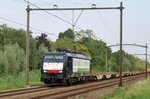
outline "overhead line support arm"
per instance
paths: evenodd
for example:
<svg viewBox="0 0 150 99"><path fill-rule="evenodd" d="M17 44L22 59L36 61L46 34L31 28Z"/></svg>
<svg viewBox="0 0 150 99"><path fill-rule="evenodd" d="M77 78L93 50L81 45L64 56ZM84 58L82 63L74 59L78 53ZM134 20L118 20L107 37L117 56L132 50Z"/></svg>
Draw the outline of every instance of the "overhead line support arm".
<svg viewBox="0 0 150 99"><path fill-rule="evenodd" d="M98 7L94 8L30 8L30 10L36 10L34 11L38 10L36 11L41 10L107 10L120 9L124 9L124 7Z"/></svg>

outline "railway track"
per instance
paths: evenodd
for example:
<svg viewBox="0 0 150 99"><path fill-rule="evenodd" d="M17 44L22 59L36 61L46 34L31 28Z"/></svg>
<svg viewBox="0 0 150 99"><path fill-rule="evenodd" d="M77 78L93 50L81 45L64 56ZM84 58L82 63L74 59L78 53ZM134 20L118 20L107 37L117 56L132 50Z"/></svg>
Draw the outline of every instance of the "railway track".
<svg viewBox="0 0 150 99"><path fill-rule="evenodd" d="M59 92L53 93L53 94L51 93L43 95L32 97L29 99L41 99L45 98L54 99L60 99L69 97L84 93L99 89L110 87L115 86L113 85L118 85L119 83L119 79L115 80L113 80L108 82L100 83L92 85L86 86L82 86L84 87L80 86L82 87L72 89L66 90ZM136 79L138 79L142 77L145 77L145 75L137 75L139 76L127 77L123 78L123 82L128 82L132 81Z"/></svg>
<svg viewBox="0 0 150 99"><path fill-rule="evenodd" d="M4 98L5 97L18 95L23 94L27 94L28 93L41 91L45 90L49 90L49 88L45 86L40 86L42 87L36 87L26 88L14 90L4 91L5 92L0 92L0 98Z"/></svg>
<svg viewBox="0 0 150 99"><path fill-rule="evenodd" d="M30 88L18 90L8 91L4 92L0 92L0 98L6 98L11 97L12 99L14 98L35 99L40 99L49 97L47 98L51 99L64 98L70 96L68 97L83 93L87 93L86 92L98 89L110 87L116 85L120 84L119 83L119 78L115 78L117 79L112 79L100 81L79 85L70 86L66 87L61 87L57 88L53 87L40 87ZM128 77L124 77L123 80L123 82L127 82L144 77L145 77L145 74L141 74L141 75L132 76Z"/></svg>

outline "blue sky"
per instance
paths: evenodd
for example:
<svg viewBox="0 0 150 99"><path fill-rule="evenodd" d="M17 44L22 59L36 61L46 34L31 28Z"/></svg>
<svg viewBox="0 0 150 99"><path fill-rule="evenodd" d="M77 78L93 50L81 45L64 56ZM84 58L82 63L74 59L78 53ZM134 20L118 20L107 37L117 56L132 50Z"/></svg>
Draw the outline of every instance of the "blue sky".
<svg viewBox="0 0 150 99"><path fill-rule="evenodd" d="M91 4L96 4L97 7L117 7L119 6L121 1L122 1L125 8L123 14L123 43L134 43L143 45L147 42L149 47L150 47L150 8L150 0L30 0L28 1L40 7L48 7L52 8L54 4L58 5L58 7L91 7ZM81 28L85 30L86 29L92 29L96 36L97 37L104 40L107 44L108 45L119 43L119 10L107 10L103 11L83 11L83 12L76 25ZM5 23L9 26L16 28L21 28L25 29L27 28L7 21L2 19L3 18L9 19L22 24L26 24L26 9L25 11L27 4L23 1L25 0L1 0L0 2L1 6L0 13L0 24L4 24ZM35 12L31 12L31 26L40 30L45 31L49 33L53 33L54 35L47 34L51 40L56 40L59 32L63 32L66 28L71 28L72 26L46 13L41 11L37 12L33 11ZM54 14L71 23L72 21L72 11L51 11L50 13ZM132 53L145 53L145 49L137 47L123 47L127 52ZM40 32L40 31L35 30L31 29L34 33L33 32L33 36L38 36ZM80 12L81 11L74 11L75 19L76 20ZM75 27L75 31L79 31L79 29ZM117 48L112 48L114 51L119 49ZM149 49L148 47L148 52L150 53Z"/></svg>

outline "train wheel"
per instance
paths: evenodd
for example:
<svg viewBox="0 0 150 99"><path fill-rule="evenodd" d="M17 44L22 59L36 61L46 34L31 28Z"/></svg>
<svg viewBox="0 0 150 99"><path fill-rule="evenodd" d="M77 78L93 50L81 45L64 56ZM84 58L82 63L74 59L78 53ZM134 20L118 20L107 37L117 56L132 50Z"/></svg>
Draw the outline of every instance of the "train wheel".
<svg viewBox="0 0 150 99"><path fill-rule="evenodd" d="M69 85L67 84L67 80L64 80L63 83L64 87L65 86Z"/></svg>
<svg viewBox="0 0 150 99"><path fill-rule="evenodd" d="M94 76L93 79L95 81L97 81L97 77Z"/></svg>
<svg viewBox="0 0 150 99"><path fill-rule="evenodd" d="M72 80L70 78L68 81L69 86L70 85L72 85Z"/></svg>
<svg viewBox="0 0 150 99"><path fill-rule="evenodd" d="M68 85L67 82L64 82L63 85L66 86Z"/></svg>

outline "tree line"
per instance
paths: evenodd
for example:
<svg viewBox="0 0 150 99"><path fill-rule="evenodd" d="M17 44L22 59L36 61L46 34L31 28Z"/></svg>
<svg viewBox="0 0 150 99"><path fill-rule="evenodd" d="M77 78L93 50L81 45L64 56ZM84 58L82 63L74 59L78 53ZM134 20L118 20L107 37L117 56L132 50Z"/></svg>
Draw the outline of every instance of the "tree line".
<svg viewBox="0 0 150 99"><path fill-rule="evenodd" d="M56 49L59 48L69 49L69 50L83 53L84 55L91 56L92 60L91 59L91 64L93 72L97 71L98 72L104 72L105 70L105 64L106 66L105 59L106 55L105 52L107 47L108 55L108 71L115 71L115 72L119 71L119 51L115 52L113 52L109 47L108 49L105 42L100 40L94 39L92 30L83 30L76 32L75 32L70 28L63 32L60 32L57 40L56 41L52 41L48 39L46 34L41 34L41 36L36 37L32 37L32 34L30 34L30 70L39 69L42 56L45 52L56 52ZM25 30L21 29L15 29L11 27L9 27L5 24L1 25L0 26L0 76L9 75L17 75L22 72L25 71L25 51L26 46L25 41L26 39ZM124 51L123 52L123 71L144 71L144 68L145 62L134 56L129 54Z"/></svg>

